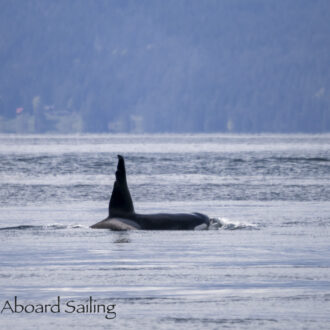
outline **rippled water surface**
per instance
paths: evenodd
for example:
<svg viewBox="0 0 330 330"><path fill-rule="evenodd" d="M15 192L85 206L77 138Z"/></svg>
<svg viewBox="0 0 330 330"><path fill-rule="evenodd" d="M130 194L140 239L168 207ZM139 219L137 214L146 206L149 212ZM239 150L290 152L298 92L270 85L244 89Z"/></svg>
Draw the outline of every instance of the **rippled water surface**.
<svg viewBox="0 0 330 330"><path fill-rule="evenodd" d="M146 329L312 329L329 329L330 318L330 135L150 135L146 136L116 135L50 136L25 136L1 135L0 143L0 309L4 307L6 301L13 305L15 295L21 304L55 304L59 295L62 309L59 313L12 313L6 308L0 316L2 328L25 329L85 328ZM198 231L155 231L117 232L89 229L90 225L106 217L119 152L125 156L129 186L137 212L202 212L219 219L223 226L220 230ZM106 313L65 313L65 304L72 299L76 305L88 304L90 295L97 304L115 304L116 319L105 319Z"/></svg>

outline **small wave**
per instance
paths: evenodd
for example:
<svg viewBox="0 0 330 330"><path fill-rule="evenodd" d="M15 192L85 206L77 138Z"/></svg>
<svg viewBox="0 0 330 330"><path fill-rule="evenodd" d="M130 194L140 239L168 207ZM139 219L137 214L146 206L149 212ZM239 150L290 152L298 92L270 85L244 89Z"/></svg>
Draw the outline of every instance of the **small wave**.
<svg viewBox="0 0 330 330"><path fill-rule="evenodd" d="M0 227L0 231L20 230L50 230L69 229L88 228L88 226L77 224L67 225L55 224L51 224L49 225L23 225L4 227Z"/></svg>
<svg viewBox="0 0 330 330"><path fill-rule="evenodd" d="M8 231L39 230L53 230L74 229L84 229L89 228L89 226L78 224L71 224L67 225L57 224L51 224L47 225L20 225L16 226L0 227L0 231ZM208 230L216 230L220 229L227 230L236 230L243 229L248 230L259 229L256 224L245 223L234 221L224 218L217 217L219 218L211 218L211 222Z"/></svg>
<svg viewBox="0 0 330 330"><path fill-rule="evenodd" d="M24 225L18 225L20 226L6 227L1 227L0 230L21 230L32 229L36 227L40 227L40 226Z"/></svg>
<svg viewBox="0 0 330 330"><path fill-rule="evenodd" d="M301 162L299 161L308 162L329 162L330 160L329 158L321 157L275 157L273 158L279 161L286 162Z"/></svg>
<svg viewBox="0 0 330 330"><path fill-rule="evenodd" d="M18 157L16 159L17 161L22 162L35 163L33 164L40 162L38 161L43 161L48 159L51 158L47 155L44 155L40 156L34 156Z"/></svg>
<svg viewBox="0 0 330 330"><path fill-rule="evenodd" d="M211 218L211 221L209 229L212 230L222 229L225 230L237 230L241 229L248 230L257 230L259 229L257 225L256 224L237 222L239 221L233 221L225 218L221 218L219 217L217 218Z"/></svg>
<svg viewBox="0 0 330 330"><path fill-rule="evenodd" d="M173 317L166 318L166 321L172 321L176 323L201 323L201 325L211 324L232 325L236 325L250 324L254 323L263 324L266 322L272 322L276 323L279 322L275 319L250 318L238 318L234 319L226 318L190 318L174 317Z"/></svg>

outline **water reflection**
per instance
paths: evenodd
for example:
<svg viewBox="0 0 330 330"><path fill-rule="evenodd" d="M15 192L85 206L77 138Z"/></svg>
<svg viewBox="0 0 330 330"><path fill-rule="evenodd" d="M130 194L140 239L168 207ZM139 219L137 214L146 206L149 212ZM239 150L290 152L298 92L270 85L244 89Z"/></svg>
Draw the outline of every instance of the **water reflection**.
<svg viewBox="0 0 330 330"><path fill-rule="evenodd" d="M131 237L130 239L129 232L127 231L123 231L121 232L114 232L115 236L114 244L115 243L130 243L131 241Z"/></svg>

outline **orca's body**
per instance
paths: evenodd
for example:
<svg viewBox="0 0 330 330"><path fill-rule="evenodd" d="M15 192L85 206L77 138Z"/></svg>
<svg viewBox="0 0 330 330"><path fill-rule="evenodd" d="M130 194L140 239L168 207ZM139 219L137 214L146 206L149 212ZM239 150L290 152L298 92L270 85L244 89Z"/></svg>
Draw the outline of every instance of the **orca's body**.
<svg viewBox="0 0 330 330"><path fill-rule="evenodd" d="M118 162L115 181L109 205L109 216L105 219L91 226L91 228L103 229L122 230L183 230L206 229L210 226L210 219L206 215L199 213L182 213L172 214L168 213L148 214L139 214L135 213L131 196L127 184L124 158L118 154Z"/></svg>

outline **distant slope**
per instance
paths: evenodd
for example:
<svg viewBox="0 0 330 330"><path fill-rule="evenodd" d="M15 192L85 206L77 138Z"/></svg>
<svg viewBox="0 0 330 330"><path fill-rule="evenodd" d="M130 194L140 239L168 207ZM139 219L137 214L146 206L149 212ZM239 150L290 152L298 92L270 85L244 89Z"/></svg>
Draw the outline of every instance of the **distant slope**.
<svg viewBox="0 0 330 330"><path fill-rule="evenodd" d="M117 131L154 132L265 132L330 132L330 2L326 0L266 0L210 0L202 1L192 0L140 1L76 0L47 2L43 0L25 1L0 1L0 114L3 124L0 129L42 132L51 131L69 132L73 130L95 132Z"/></svg>

